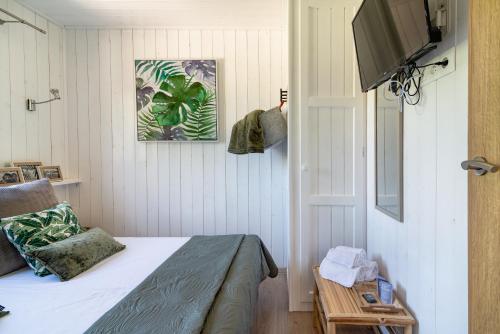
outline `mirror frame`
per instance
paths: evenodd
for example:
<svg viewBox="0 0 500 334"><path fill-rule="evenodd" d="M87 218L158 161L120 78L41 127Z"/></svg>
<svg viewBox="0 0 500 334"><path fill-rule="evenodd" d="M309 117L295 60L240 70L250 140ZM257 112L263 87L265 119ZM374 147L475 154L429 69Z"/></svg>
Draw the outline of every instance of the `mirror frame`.
<svg viewBox="0 0 500 334"><path fill-rule="evenodd" d="M375 208L379 211L404 224L404 182L403 176L404 170L403 166L404 164L404 147L404 112L401 108L404 108L404 103L400 100L400 107L399 111L401 115L399 125L399 134L400 148L399 152L400 158L398 161L399 178L398 182L399 188L399 214L390 211L386 209L378 204L378 160L378 128L377 124L378 120L378 88L375 89L375 120L374 124L375 128L374 132L375 136Z"/></svg>

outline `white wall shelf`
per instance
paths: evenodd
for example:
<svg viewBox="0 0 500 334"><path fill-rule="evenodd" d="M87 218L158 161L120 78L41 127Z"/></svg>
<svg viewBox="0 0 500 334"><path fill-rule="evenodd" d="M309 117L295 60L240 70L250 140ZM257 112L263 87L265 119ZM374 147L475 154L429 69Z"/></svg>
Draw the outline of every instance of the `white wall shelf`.
<svg viewBox="0 0 500 334"><path fill-rule="evenodd" d="M52 186L56 187L61 186L71 185L76 184L74 185L82 183L80 179L66 179L62 181L59 181L51 182Z"/></svg>

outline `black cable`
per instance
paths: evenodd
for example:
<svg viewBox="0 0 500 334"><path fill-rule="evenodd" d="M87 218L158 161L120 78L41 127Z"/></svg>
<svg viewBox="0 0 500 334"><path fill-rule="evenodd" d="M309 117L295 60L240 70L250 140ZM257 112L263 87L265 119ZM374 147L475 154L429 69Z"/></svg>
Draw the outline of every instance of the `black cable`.
<svg viewBox="0 0 500 334"><path fill-rule="evenodd" d="M418 66L414 63L410 63L409 65L403 68L391 77L391 91L398 97L403 97L406 103L410 105L415 105L419 103L420 99L420 89L422 73ZM407 97L414 97L418 97L416 101L412 101Z"/></svg>
<svg viewBox="0 0 500 334"><path fill-rule="evenodd" d="M408 105L416 105L420 102L421 96L421 83L423 75L422 69L432 66L441 66L446 67L449 62L447 58L441 61L424 65L418 65L414 62L410 63L402 68L395 74L391 78L390 90L398 97L403 97L405 101ZM416 97L416 100L410 99Z"/></svg>
<svg viewBox="0 0 500 334"><path fill-rule="evenodd" d="M437 62L429 64L417 66L419 68L423 68L431 66L439 66L446 67L449 63L449 61L446 57L444 60Z"/></svg>

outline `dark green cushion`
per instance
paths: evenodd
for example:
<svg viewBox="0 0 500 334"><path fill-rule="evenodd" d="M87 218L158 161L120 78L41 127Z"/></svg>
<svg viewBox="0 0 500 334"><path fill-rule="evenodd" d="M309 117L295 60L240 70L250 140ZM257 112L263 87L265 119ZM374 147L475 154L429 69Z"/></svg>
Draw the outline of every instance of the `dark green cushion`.
<svg viewBox="0 0 500 334"><path fill-rule="evenodd" d="M30 251L28 255L35 258L42 263L51 272L60 278L61 281L66 281L89 269L98 263L112 255L119 252L125 248L125 246L116 241L108 234L99 228L93 228L88 231L48 245Z"/></svg>

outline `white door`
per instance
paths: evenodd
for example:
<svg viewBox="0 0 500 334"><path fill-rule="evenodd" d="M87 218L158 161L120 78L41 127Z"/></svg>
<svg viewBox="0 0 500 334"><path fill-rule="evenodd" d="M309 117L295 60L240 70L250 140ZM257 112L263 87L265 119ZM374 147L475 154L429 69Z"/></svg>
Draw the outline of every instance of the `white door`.
<svg viewBox="0 0 500 334"><path fill-rule="evenodd" d="M291 291L291 309L300 310L307 309L311 300L312 280L311 268L322 260L329 248L339 245L366 247L365 134L366 130L365 113L365 95L361 93L354 46L351 22L361 1L355 0L303 0L294 8L300 12L295 16L299 21L297 30L297 21L294 32L301 35L294 40L300 44L296 48L301 55L294 55L301 73L295 77L301 81L298 85L300 122L300 175L300 217L299 226L296 230L296 244L299 248L295 253L299 258L296 269L291 271L291 275L300 275L299 284L295 284L295 291Z"/></svg>

